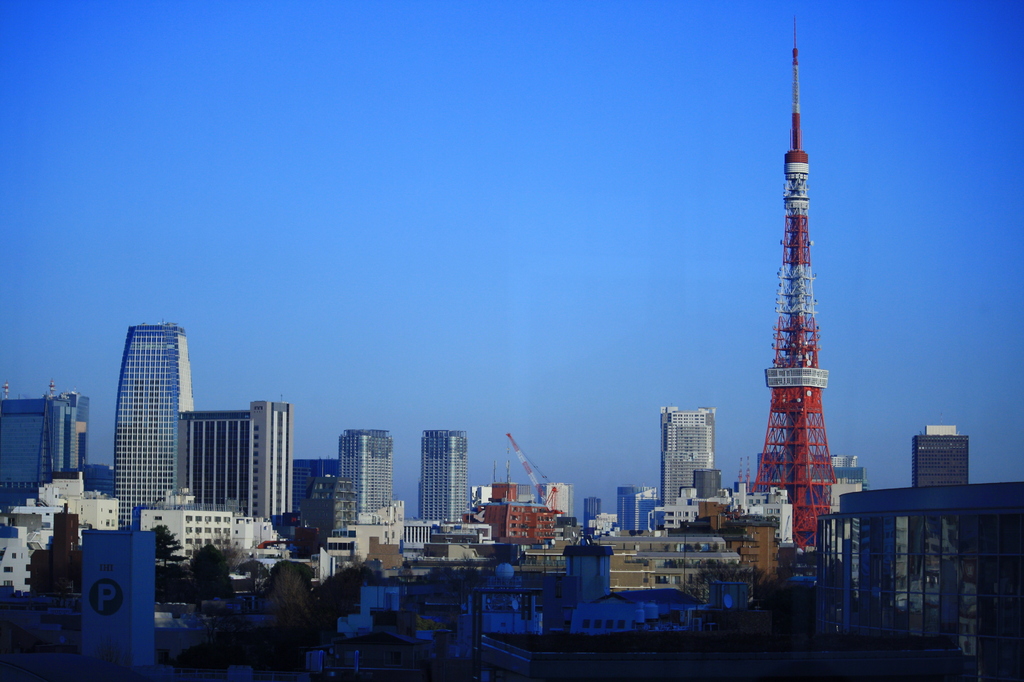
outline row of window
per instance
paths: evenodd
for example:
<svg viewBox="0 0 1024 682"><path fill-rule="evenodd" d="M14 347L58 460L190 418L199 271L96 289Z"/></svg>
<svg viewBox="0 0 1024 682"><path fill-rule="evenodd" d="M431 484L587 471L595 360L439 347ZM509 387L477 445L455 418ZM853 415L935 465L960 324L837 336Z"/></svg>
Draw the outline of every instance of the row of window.
<svg viewBox="0 0 1024 682"><path fill-rule="evenodd" d="M616 620L612 619L605 619L602 626L602 619L593 619L593 625L591 625L591 619L582 619L582 629L625 629L625 620L623 619Z"/></svg>

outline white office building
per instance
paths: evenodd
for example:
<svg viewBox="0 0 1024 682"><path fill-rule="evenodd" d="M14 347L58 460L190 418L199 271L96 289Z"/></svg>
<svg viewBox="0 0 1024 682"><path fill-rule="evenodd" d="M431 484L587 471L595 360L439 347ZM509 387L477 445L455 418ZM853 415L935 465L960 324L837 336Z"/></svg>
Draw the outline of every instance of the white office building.
<svg viewBox="0 0 1024 682"><path fill-rule="evenodd" d="M434 430L424 430L421 441L421 472L419 494L419 514L421 519L443 521L459 521L468 509L467 448L466 431Z"/></svg>

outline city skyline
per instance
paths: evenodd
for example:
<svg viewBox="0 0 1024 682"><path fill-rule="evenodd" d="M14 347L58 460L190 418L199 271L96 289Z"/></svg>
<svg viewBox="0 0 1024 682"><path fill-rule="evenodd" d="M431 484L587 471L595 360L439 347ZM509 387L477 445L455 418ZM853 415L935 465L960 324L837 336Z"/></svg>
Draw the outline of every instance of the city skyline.
<svg viewBox="0 0 1024 682"><path fill-rule="evenodd" d="M527 482L503 436L509 431L546 474L610 505L618 485L659 485L659 431L652 414L663 405L717 405L716 462L726 485L763 446L782 216L780 155L788 136L792 16L799 15L804 141L813 154L811 218L823 364L831 371L824 403L832 455L858 455L875 488L911 485L910 439L925 424L954 423L971 437L971 482L1024 480L1024 434L1005 428L1024 408L1020 340L1024 332L1024 198L1020 27L1024 11L1015 4L870 3L842 8L744 3L723 8L675 4L456 6L269 5L83 6L38 3L0 6L0 196L9 260L1 312L0 376L15 396L41 397L49 380L90 397L90 462L113 463L116 378L125 327L171 319L188 330L196 410L230 409L257 397L296 405L295 458L333 458L341 431L362 427L388 430L394 438L394 494L410 503L416 499L422 430L458 427L473 440L468 480L488 484L494 462L512 459L512 480ZM54 314L52 293L36 284L49 272L75 282L75 303Z"/></svg>

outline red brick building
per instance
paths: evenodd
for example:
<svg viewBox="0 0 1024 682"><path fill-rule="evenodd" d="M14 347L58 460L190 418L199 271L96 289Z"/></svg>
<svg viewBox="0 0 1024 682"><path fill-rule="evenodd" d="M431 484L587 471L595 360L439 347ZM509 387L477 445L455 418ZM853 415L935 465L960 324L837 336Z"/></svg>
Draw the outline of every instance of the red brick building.
<svg viewBox="0 0 1024 682"><path fill-rule="evenodd" d="M479 506L472 512L463 515L464 523L486 523L491 526L493 541L501 543L534 544L555 538L555 521L557 514L543 505L513 499L518 486L511 483L494 483L492 487L492 496L489 502Z"/></svg>

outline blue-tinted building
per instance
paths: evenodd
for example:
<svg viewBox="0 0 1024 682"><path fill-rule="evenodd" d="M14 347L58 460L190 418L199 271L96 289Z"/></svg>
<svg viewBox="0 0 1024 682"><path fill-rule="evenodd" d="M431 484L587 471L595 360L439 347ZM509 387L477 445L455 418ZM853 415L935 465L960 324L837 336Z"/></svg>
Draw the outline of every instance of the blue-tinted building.
<svg viewBox="0 0 1024 682"><path fill-rule="evenodd" d="M86 464L84 468L84 489L87 491L93 491L101 493L111 497L115 497L115 483L114 470L111 465L103 464Z"/></svg>
<svg viewBox="0 0 1024 682"><path fill-rule="evenodd" d="M39 486L52 481L52 473L56 471L79 471L84 463L87 449L88 421L88 398L73 391L58 396L48 395L35 399L7 399L0 402L0 485L6 492L21 491L33 498ZM6 503L17 503L5 495Z"/></svg>
<svg viewBox="0 0 1024 682"><path fill-rule="evenodd" d="M593 534L594 528L594 522L601 511L601 499L597 497L588 497L584 499L584 534L589 535Z"/></svg>
<svg viewBox="0 0 1024 682"><path fill-rule="evenodd" d="M293 460L292 470L293 474L293 512L299 513L301 500L306 498L307 486L310 479L316 477L327 477L332 476L336 477L340 475L340 461L336 458L331 459L299 459Z"/></svg>
<svg viewBox="0 0 1024 682"><path fill-rule="evenodd" d="M839 513L820 517L818 532L819 570L817 589L817 619L819 631L877 635L945 635L957 643L967 656L976 657L977 673L963 679L994 680L1024 680L1024 589L1024 536L1024 482L878 490L842 495Z"/></svg>
<svg viewBox="0 0 1024 682"><path fill-rule="evenodd" d="M119 521L122 527L129 527L134 507L158 502L177 487L178 419L180 412L193 410L192 384L185 329L171 323L154 325L145 324L129 327L122 359L116 405L114 464L115 468L115 490L119 503Z"/></svg>
<svg viewBox="0 0 1024 682"><path fill-rule="evenodd" d="M656 487L630 485L617 487L617 519L620 529L624 531L648 531L653 529L653 512L658 503Z"/></svg>

